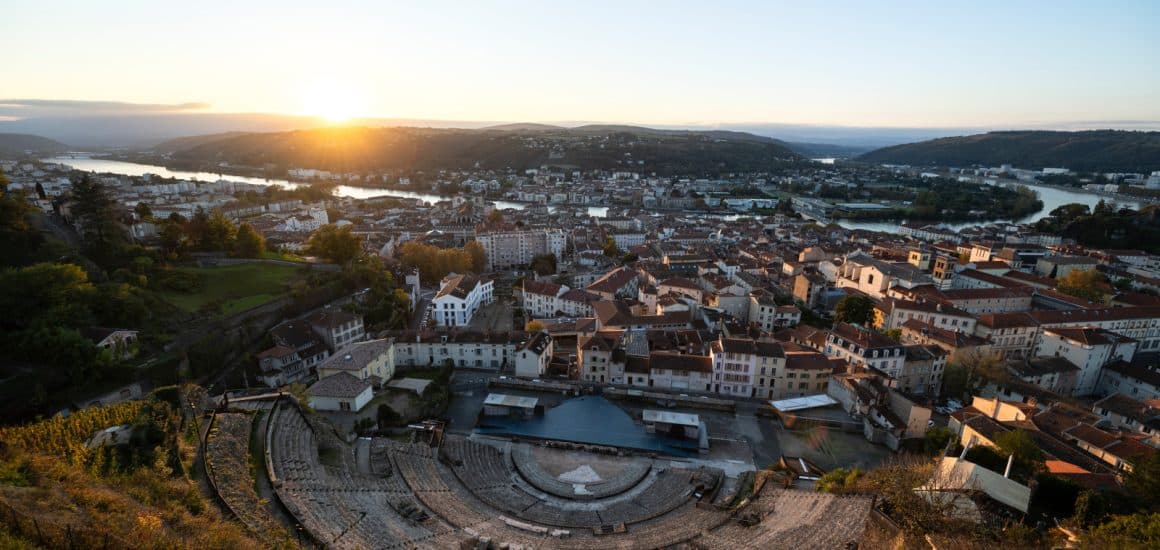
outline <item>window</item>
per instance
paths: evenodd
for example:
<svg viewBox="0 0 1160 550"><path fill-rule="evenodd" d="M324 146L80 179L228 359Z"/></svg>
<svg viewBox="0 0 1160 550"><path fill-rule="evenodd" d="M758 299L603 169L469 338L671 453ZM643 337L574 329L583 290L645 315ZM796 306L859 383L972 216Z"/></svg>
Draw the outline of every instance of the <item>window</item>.
<svg viewBox="0 0 1160 550"><path fill-rule="evenodd" d="M340 410L345 411L349 411L351 410L351 406L350 402L346 401L341 401L340 400L339 405Z"/></svg>

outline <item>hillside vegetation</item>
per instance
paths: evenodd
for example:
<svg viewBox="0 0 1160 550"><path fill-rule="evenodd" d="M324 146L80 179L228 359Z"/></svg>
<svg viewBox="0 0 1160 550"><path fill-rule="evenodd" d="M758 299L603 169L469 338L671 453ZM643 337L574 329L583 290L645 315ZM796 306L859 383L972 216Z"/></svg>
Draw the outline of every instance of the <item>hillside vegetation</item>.
<svg viewBox="0 0 1160 550"><path fill-rule="evenodd" d="M1042 131L1008 131L938 139L883 148L865 154L856 159L864 162L934 166L965 167L978 165L990 167L1010 164L1020 168L1039 169L1046 167L1061 167L1081 172L1132 172L1149 173L1160 169L1160 132L1145 132L1101 130L1074 132Z"/></svg>
<svg viewBox="0 0 1160 550"><path fill-rule="evenodd" d="M68 146L57 141L39 136L27 134L5 133L0 133L0 154L22 154L27 151L39 153L50 153L68 151Z"/></svg>
<svg viewBox="0 0 1160 550"><path fill-rule="evenodd" d="M64 418L56 418L19 427L0 428L0 526L1 530L27 545L31 543L44 547L109 548L257 548L262 546L237 522L229 520L204 496L190 476L196 447L196 423L183 422L178 407L177 387L164 388L148 400L82 410ZM92 435L109 427L122 427L116 434L105 437L102 444L85 445Z"/></svg>
<svg viewBox="0 0 1160 550"><path fill-rule="evenodd" d="M396 127L388 128L331 128L283 132L201 137L167 142L164 148L173 152L167 162L177 168L202 169L217 166L223 161L235 166L270 168L276 173L296 166L338 171L468 169L526 169L549 165L587 170L598 169L714 176L727 171L767 171L802 159L778 140L739 132L699 132L660 130L626 126L585 126L569 129L521 127L477 130Z"/></svg>

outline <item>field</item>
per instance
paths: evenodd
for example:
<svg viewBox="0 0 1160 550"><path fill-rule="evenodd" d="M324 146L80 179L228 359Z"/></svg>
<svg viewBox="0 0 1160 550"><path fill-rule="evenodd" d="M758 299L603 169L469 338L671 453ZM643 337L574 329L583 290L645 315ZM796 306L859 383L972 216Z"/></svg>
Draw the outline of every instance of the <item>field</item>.
<svg viewBox="0 0 1160 550"><path fill-rule="evenodd" d="M164 292L158 293L162 298L185 311L197 312L209 304L220 303L222 313L228 316L270 302L285 292L287 284L300 275L299 268L293 266L253 263L230 266L199 268L179 268L179 271L198 274L202 280L201 288L195 293Z"/></svg>

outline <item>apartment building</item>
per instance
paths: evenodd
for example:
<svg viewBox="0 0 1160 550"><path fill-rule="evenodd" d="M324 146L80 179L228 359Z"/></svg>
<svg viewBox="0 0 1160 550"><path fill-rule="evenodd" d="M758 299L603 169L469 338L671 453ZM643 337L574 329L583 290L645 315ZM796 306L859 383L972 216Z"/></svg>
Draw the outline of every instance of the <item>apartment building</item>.
<svg viewBox="0 0 1160 550"><path fill-rule="evenodd" d="M475 235L476 240L484 249L487 259L488 270L506 269L511 267L530 264L535 256L553 254L558 261L562 260L567 247L567 238L564 232L558 229L527 229L529 230L488 232Z"/></svg>

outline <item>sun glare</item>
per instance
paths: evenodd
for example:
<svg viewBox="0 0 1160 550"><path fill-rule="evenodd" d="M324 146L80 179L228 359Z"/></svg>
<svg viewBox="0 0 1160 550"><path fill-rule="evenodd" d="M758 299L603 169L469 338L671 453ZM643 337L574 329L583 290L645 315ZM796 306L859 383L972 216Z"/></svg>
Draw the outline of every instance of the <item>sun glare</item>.
<svg viewBox="0 0 1160 550"><path fill-rule="evenodd" d="M332 124L337 124L347 122L353 118L363 115L364 104L363 99L357 91L331 82L321 82L308 89L303 98L303 114L321 118Z"/></svg>

